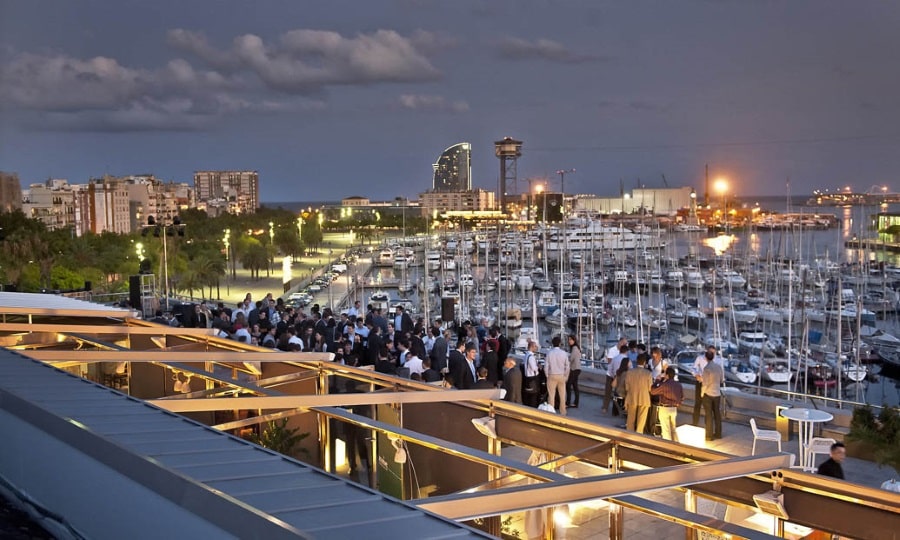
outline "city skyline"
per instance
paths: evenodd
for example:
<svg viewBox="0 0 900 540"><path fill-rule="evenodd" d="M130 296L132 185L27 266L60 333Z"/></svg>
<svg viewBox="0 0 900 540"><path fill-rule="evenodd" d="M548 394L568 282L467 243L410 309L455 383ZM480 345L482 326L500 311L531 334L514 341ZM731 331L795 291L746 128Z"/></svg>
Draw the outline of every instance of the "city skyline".
<svg viewBox="0 0 900 540"><path fill-rule="evenodd" d="M686 1L674 3L435 2L412 0L363 4L339 1L325 5L278 1L231 5L223 11L213 2L0 2L0 170L18 173L23 187L55 177L82 184L93 176L151 173L164 180L190 183L195 170L259 170L261 201L335 200L359 194L377 199L416 195L432 187L435 156L461 141L471 142L472 187L496 191L499 168L492 142L510 136L523 141L518 190L528 190L528 178L546 179L558 190L557 170L577 170L566 177L566 193L616 194L621 189L689 185L702 190L705 163L713 177L727 177L734 195L780 195L789 187L797 195L849 185L860 192L881 184L898 191L900 105L894 97L900 88L896 51L900 50L900 4L867 1L855 3L801 1L788 3Z"/></svg>

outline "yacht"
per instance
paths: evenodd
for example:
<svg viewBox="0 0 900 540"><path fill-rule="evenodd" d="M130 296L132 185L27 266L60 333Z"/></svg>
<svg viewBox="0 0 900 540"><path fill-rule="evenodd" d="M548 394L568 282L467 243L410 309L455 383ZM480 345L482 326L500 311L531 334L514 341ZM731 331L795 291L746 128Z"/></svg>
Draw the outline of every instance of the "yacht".
<svg viewBox="0 0 900 540"><path fill-rule="evenodd" d="M747 281L739 272L732 270L719 270L717 273L727 285L733 289L742 289L746 285Z"/></svg>
<svg viewBox="0 0 900 540"><path fill-rule="evenodd" d="M379 290L372 293L369 298L369 304L371 304L374 309L381 309L383 313L387 314L390 306L390 299L389 294L383 291Z"/></svg>
<svg viewBox="0 0 900 540"><path fill-rule="evenodd" d="M726 358L724 368L726 379L745 384L752 384L756 382L757 378L757 373L746 359L732 358Z"/></svg>
<svg viewBox="0 0 900 540"><path fill-rule="evenodd" d="M696 270L688 270L684 275L684 281L689 288L700 290L705 286L705 281L703 277L702 273Z"/></svg>
<svg viewBox="0 0 900 540"><path fill-rule="evenodd" d="M696 224L681 223L674 225L673 230L675 232L707 232L707 227Z"/></svg>
<svg viewBox="0 0 900 540"><path fill-rule="evenodd" d="M728 311L728 316L732 318L737 324L752 324L756 322L758 315L756 311L750 308L746 302L736 299L732 299L731 306Z"/></svg>
<svg viewBox="0 0 900 540"><path fill-rule="evenodd" d="M777 357L771 358L754 355L750 355L750 364L761 376L764 381L774 384L785 384L791 381L793 373L786 359Z"/></svg>
<svg viewBox="0 0 900 540"><path fill-rule="evenodd" d="M559 308L559 302L556 293L551 290L542 291L538 297L537 304L538 313L539 317L545 317L555 311Z"/></svg>
<svg viewBox="0 0 900 540"><path fill-rule="evenodd" d="M681 289L684 285L684 275L682 271L678 270L671 270L667 272L665 280L668 287L675 289Z"/></svg>
<svg viewBox="0 0 900 540"><path fill-rule="evenodd" d="M393 265L394 261L394 252L389 248L385 248L380 250L376 261L376 265L379 266L389 267Z"/></svg>
<svg viewBox="0 0 900 540"><path fill-rule="evenodd" d="M534 287L534 283L528 270L514 270L512 273L514 278L516 282L517 287L524 292L531 291Z"/></svg>
<svg viewBox="0 0 900 540"><path fill-rule="evenodd" d="M753 353L760 354L761 352L768 342L768 336L765 332L751 331L746 331L738 333L737 343L739 347Z"/></svg>
<svg viewBox="0 0 900 540"><path fill-rule="evenodd" d="M568 221L564 229L552 232L548 237L545 247L548 251L555 252L565 251L610 250L614 251L644 249L660 249L666 245L659 235L651 233L637 233L623 226L602 225L600 221L575 218Z"/></svg>

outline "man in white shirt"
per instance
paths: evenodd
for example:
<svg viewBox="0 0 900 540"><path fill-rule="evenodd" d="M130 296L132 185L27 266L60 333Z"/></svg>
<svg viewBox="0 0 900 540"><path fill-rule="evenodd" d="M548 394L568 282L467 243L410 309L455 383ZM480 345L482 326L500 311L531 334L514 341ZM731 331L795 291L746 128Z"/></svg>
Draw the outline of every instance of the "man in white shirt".
<svg viewBox="0 0 900 540"><path fill-rule="evenodd" d="M300 351L304 351L304 346L303 342L301 338L293 334L292 334L289 339L288 341L288 345L294 345L298 346Z"/></svg>
<svg viewBox="0 0 900 540"><path fill-rule="evenodd" d="M617 372L621 365L622 359L627 357L628 345L627 339L621 337L616 345L607 350L607 368L603 402L601 410L602 414L607 414L609 410L609 406L612 401L613 393L613 382Z"/></svg>
<svg viewBox="0 0 900 540"><path fill-rule="evenodd" d="M702 398L701 399L702 389L702 384L701 382L702 374L709 361L713 361L719 365L724 367L724 360L717 353L717 348L711 345L707 347L706 351L698 355L695 360L693 367L693 373L695 377L694 386L694 402L692 424L699 427Z"/></svg>
<svg viewBox="0 0 900 540"><path fill-rule="evenodd" d="M625 337L621 337L617 343L607 349L606 354L606 358L608 363L609 363L620 354L620 350L623 345L627 345L628 341Z"/></svg>
<svg viewBox="0 0 900 540"><path fill-rule="evenodd" d="M415 373L423 374L424 370L422 359L416 356L414 352L410 350L407 352L405 362L403 366L409 369L410 376Z"/></svg>
<svg viewBox="0 0 900 540"><path fill-rule="evenodd" d="M567 353L560 348L561 340L561 336L557 335L552 338L552 347L547 356L545 362L545 368L547 377L548 397L548 403L553 406L558 392L559 396L559 413L564 416L566 415L566 383L570 368L569 358Z"/></svg>

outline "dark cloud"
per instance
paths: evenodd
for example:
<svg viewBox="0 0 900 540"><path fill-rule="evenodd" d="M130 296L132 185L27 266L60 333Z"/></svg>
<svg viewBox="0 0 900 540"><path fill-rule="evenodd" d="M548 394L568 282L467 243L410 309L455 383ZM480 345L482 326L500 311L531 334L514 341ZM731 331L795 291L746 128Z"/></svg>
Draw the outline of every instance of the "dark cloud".
<svg viewBox="0 0 900 540"><path fill-rule="evenodd" d="M68 113L48 120L48 128L74 130L83 125L85 129L140 130L204 129L213 117L242 112L301 111L325 107L321 99L329 86L386 83L411 83L435 80L441 75L418 48L449 46L449 41L435 34L419 32L409 39L387 29L346 38L335 32L310 30L295 30L285 33L272 44L253 34L238 36L228 50L217 50L202 33L176 29L167 34L167 43L182 52L188 53L211 69L197 69L188 60L177 58L156 69L127 67L112 57L76 58L63 54L12 54L0 67L0 108L45 113ZM427 107L460 110L465 104L415 99L415 108ZM266 95L266 89L279 91L280 95Z"/></svg>
<svg viewBox="0 0 900 540"><path fill-rule="evenodd" d="M468 111L469 107L468 103L464 101L452 101L448 100L442 96L434 95L423 95L405 94L400 96L399 101L401 107L408 109L459 113Z"/></svg>
<svg viewBox="0 0 900 540"><path fill-rule="evenodd" d="M267 87L285 93L310 95L323 93L327 86L344 85L362 85L382 83L411 83L439 80L441 74L430 62L423 51L451 45L451 40L433 33L418 31L410 39L390 30L380 30L347 38L336 32L306 29L290 30L270 43L254 33L237 36L228 50L219 50L211 45L203 34L182 29L169 31L168 40L169 44L184 52L188 52L215 69L253 75Z"/></svg>
<svg viewBox="0 0 900 540"><path fill-rule="evenodd" d="M532 42L519 38L508 36L500 40L497 45L499 56L504 59L517 61L526 60L541 60L560 63L573 64L598 61L604 59L599 56L573 52L558 42L548 39L541 38Z"/></svg>

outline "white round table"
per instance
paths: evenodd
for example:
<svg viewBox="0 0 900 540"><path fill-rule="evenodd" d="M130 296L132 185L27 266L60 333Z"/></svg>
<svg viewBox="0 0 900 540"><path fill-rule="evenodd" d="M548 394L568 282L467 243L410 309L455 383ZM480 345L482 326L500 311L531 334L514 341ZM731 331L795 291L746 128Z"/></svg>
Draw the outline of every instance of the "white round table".
<svg viewBox="0 0 900 540"><path fill-rule="evenodd" d="M782 411L781 415L786 418L798 422L799 448L799 464L802 469L808 471L815 469L812 456L808 451L810 440L812 439L815 424L831 421L834 418L832 414L814 409L798 408L789 408Z"/></svg>

